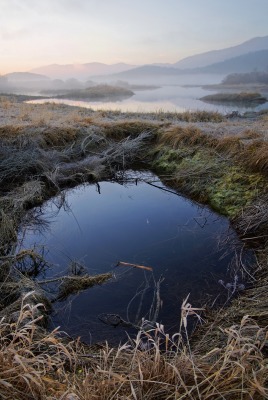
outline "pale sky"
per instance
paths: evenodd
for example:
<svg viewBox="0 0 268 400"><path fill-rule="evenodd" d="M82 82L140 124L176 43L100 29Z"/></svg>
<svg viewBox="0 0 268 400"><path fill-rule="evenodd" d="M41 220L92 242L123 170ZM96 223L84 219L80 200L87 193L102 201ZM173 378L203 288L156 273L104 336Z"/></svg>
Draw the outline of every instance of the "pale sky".
<svg viewBox="0 0 268 400"><path fill-rule="evenodd" d="M211 50L232 46L257 36L268 36L268 0L0 0L0 47L1 51L0 74L15 71L26 71L32 68L54 63L63 64L74 63L101 62L109 64L120 62L139 64L166 62L174 63L187 56Z"/></svg>

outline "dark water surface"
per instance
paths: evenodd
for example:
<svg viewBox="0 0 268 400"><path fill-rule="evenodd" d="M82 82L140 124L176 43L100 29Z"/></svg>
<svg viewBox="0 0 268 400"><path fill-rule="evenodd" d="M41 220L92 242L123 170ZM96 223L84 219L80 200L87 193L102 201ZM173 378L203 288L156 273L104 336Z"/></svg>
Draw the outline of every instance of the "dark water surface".
<svg viewBox="0 0 268 400"><path fill-rule="evenodd" d="M160 187L165 188L156 176L150 173L135 173L131 171L129 176L139 178L139 183L122 184L110 182L100 182L100 194L96 185L80 186L65 193L65 203L60 207L59 197L49 201L40 209L35 210L46 222L45 224L26 226L20 232L22 242L21 246L25 248L34 245L44 245L47 259L54 264L45 273L45 278L66 274L70 260L76 260L85 266L87 272L94 274L110 272L114 273L114 279L106 284L88 289L61 302L54 303L54 311L51 316L51 327L58 326L72 335L79 335L87 342L108 339L112 340L125 337L125 328L116 328L103 324L97 317L103 313L115 313L126 319L137 323L142 317L150 318L149 313L155 290L155 284L162 276L164 280L161 285L161 309L157 320L165 325L167 331L175 332L179 325L181 303L190 292L189 302L196 307L209 298L213 300L223 289L218 282L219 278L229 282L233 273L230 263L235 254L232 244L236 236L230 228L228 220L182 197L157 188L147 183L152 182ZM153 272L140 269L116 265L120 261L153 267Z"/></svg>

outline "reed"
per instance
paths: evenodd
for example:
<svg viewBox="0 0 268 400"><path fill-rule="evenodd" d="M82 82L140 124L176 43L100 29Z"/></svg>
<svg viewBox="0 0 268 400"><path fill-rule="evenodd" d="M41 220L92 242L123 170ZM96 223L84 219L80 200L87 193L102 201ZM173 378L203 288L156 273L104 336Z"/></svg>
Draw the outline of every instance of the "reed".
<svg viewBox="0 0 268 400"><path fill-rule="evenodd" d="M246 119L243 128L237 134L228 133L230 128L235 128L227 118L215 112L136 114L106 111L100 112L74 110L70 115L67 106L45 105L27 105L22 108L12 100L0 100L0 108L14 116L14 124L1 122L0 131L0 210L0 277L1 293L10 293L11 304L5 304L1 297L0 344L0 399L59 399L63 400L92 399L214 399L268 399L267 327L268 323L267 286L268 255L267 187L268 157L265 113L260 116L260 128L250 128ZM206 311L195 309L186 298L181 309L181 326L178 320L178 333L171 337L160 323L149 331L141 329L135 338L114 348L108 344L92 347L67 338L58 331L46 332L40 326L44 313L43 298L33 294L43 282L30 280L31 269L27 260L41 260L31 249L25 253L14 253L18 227L28 209L78 182L95 181L104 177L113 177L117 170L144 162L159 172L174 187L194 198L209 204L230 217L246 244L251 244L256 251L257 260L250 273L251 287L228 302L228 306L215 311L204 307ZM58 293L63 297L89 287L93 282L90 276L71 276L61 280ZM187 329L192 318L202 324L191 337ZM108 274L94 281L98 284L109 278ZM31 291L24 297L22 288L30 287ZM33 115L43 107L40 117Z"/></svg>
<svg viewBox="0 0 268 400"><path fill-rule="evenodd" d="M163 325L157 324L150 332L140 331L135 339L120 345L116 348L110 348L107 343L99 347L87 347L76 341L67 340L56 330L47 334L38 327L37 320L34 316L36 307L42 307L41 303L32 308L23 303L16 323L11 324L2 319L0 323L1 342L0 355L0 397L7 399L66 399L70 398L85 399L163 399L179 398L184 399L246 399L250 398L259 399L267 398L267 361L265 357L266 331L248 317L244 317L239 323L222 330L221 346L207 349L201 352L191 347L189 340L184 339L188 320L200 312L185 301L181 310L183 323L179 332L171 337L165 331Z"/></svg>

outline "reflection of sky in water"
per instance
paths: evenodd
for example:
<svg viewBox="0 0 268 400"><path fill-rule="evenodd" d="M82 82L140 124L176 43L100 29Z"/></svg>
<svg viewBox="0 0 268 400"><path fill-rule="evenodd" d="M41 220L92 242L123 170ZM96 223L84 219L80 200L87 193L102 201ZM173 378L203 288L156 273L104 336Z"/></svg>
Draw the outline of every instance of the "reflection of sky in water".
<svg viewBox="0 0 268 400"><path fill-rule="evenodd" d="M165 279L161 286L161 297L164 305L158 319L169 328L178 326L181 301L191 292L190 301L195 304L208 293L215 297L221 289L218 280L225 279L227 266L233 254L231 250L221 243L226 237L229 226L227 219L214 214L206 208L202 208L182 197L160 190L145 183L133 184L126 186L113 183L100 182L101 195L94 185L83 186L70 190L66 194L67 207L57 208L55 200L47 202L42 209L42 217L50 221L47 229L43 230L38 228L26 231L23 247L29 247L35 244L44 245L49 252L47 257L55 266L47 273L47 277L65 273L71 259L80 260L90 273L102 273L112 271L116 277L114 281L102 286L90 289L73 298L55 305L57 312L52 319L53 324L60 325L70 333L76 335L82 335L85 340L89 341L89 331L93 336L94 341L120 334L120 328L115 332L112 328L101 323L96 316L102 313L117 313L126 319L128 305L137 291L141 290L148 280L148 285L139 317L146 315L152 302L154 288L153 277L158 280L162 274ZM153 267L153 273L137 269L115 266L118 260ZM134 322L139 305L140 295L129 306L129 319ZM149 174L149 180L157 180L155 176Z"/></svg>
<svg viewBox="0 0 268 400"><path fill-rule="evenodd" d="M158 111L179 112L183 112L187 110L195 111L195 110L218 111L224 113L226 113L237 110L241 112L253 109L257 111L268 107L268 103L254 107L247 108L233 105L208 104L198 99L209 94L216 93L211 91L205 90L200 87L165 86L152 90L138 91L130 98L121 101L93 102L80 101L56 99L38 100L30 101L30 103L42 103L46 101L75 106L79 106L96 110L100 109L113 110L119 110L129 112L154 112Z"/></svg>

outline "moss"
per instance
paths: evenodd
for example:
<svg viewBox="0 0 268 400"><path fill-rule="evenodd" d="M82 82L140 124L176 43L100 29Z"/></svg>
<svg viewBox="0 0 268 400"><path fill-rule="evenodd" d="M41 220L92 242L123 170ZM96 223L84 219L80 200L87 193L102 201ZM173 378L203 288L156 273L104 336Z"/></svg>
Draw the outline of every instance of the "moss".
<svg viewBox="0 0 268 400"><path fill-rule="evenodd" d="M185 158L189 157L194 154L195 150L188 147L183 146L177 149L173 149L168 147L162 147L155 150L150 154L153 159L152 164L154 170L161 174L164 173L170 173L175 174L179 168L180 164Z"/></svg>
<svg viewBox="0 0 268 400"><path fill-rule="evenodd" d="M152 165L158 174L169 174L179 190L197 200L203 202L207 203L214 209L222 214L232 218L239 214L243 208L251 204L253 200L265 190L266 184L265 178L260 173L250 173L241 166L232 164L230 160L222 158L219 154L211 149L198 146L182 146L178 149L174 149L167 146L162 146L153 154L154 158Z"/></svg>
<svg viewBox="0 0 268 400"><path fill-rule="evenodd" d="M230 166L219 179L215 179L212 184L208 189L209 202L214 209L230 217L234 217L245 207L252 203L253 199L257 197L264 188L265 190L266 182L265 180L259 173L249 174L242 168L238 166Z"/></svg>

